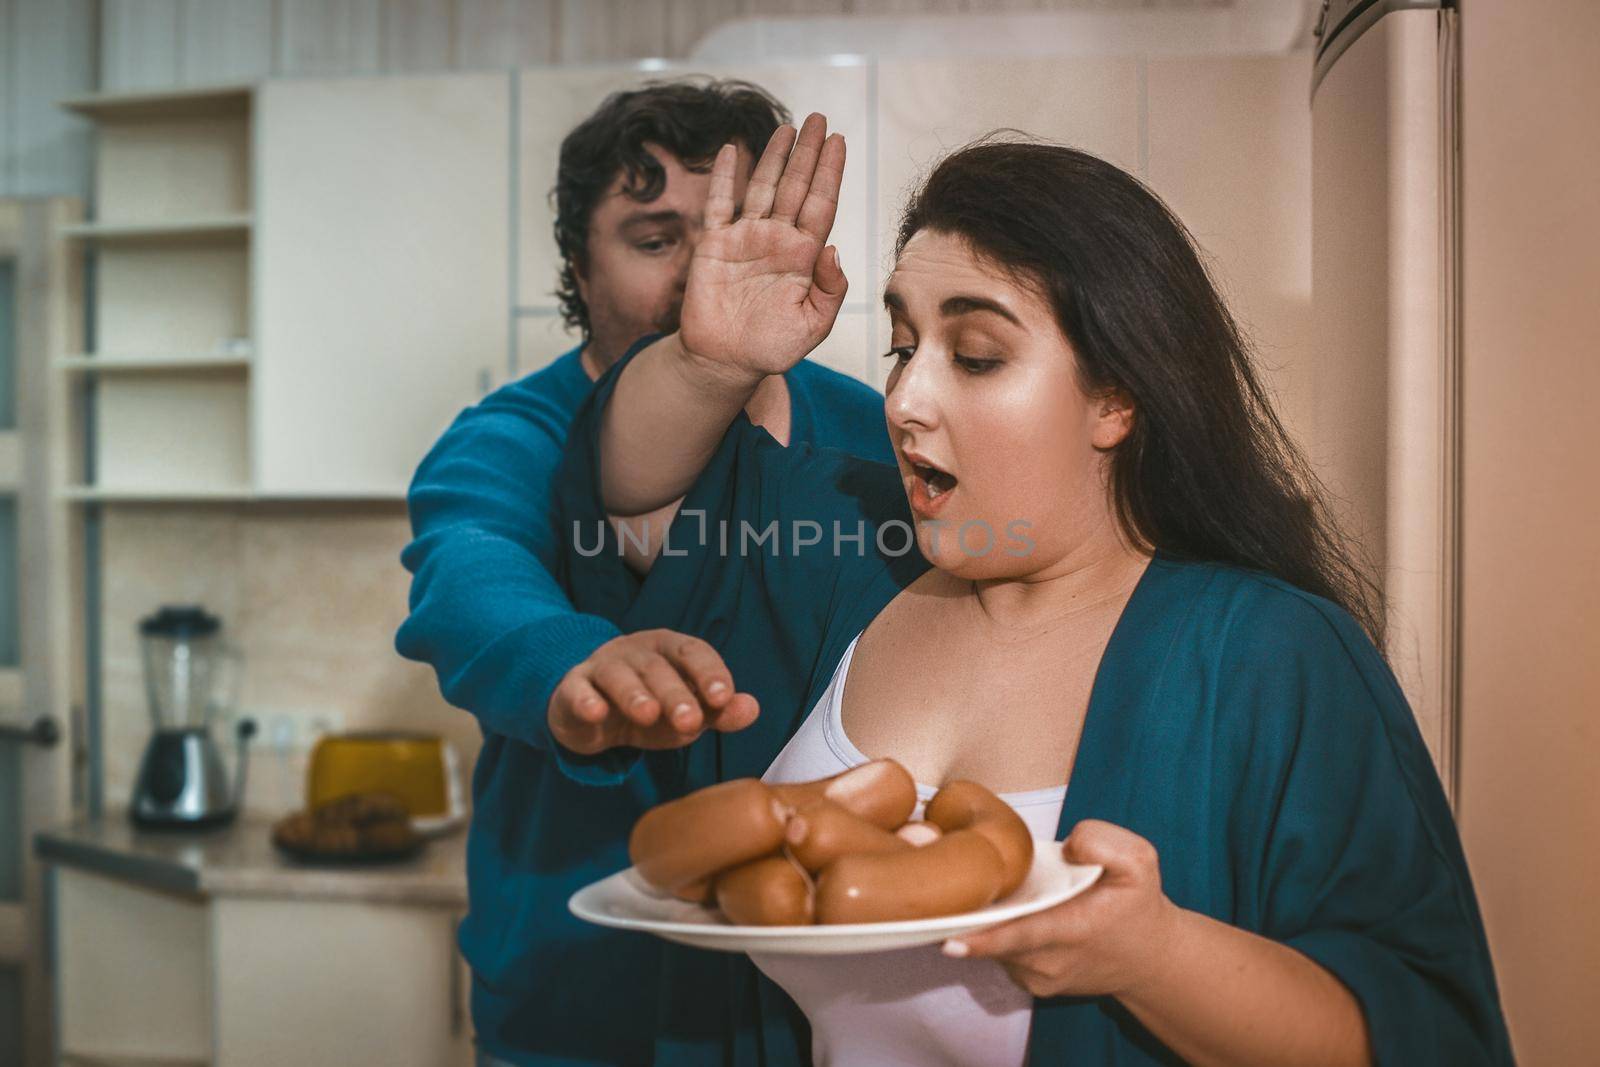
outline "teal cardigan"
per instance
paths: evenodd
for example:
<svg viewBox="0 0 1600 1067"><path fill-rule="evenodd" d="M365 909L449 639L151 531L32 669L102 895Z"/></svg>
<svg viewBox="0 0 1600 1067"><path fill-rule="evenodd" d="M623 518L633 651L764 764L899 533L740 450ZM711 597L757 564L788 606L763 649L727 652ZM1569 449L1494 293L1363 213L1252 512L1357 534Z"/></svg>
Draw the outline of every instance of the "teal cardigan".
<svg viewBox="0 0 1600 1067"><path fill-rule="evenodd" d="M1407 703L1382 657L1347 612L1265 574L1157 553L1128 602L1099 665L1057 833L1062 839L1080 819L1104 819L1146 837L1158 848L1164 890L1176 904L1292 946L1333 972L1354 992L1367 1018L1377 1063L1386 1067L1461 1067L1512 1062L1486 940L1452 815ZM678 753L615 752L616 774L668 776L678 789L763 773L824 690L850 641L928 564L914 551L898 555L911 521L896 469L825 449L781 446L740 416L690 493L671 531L672 548L641 583L623 567L613 542L589 555L604 519L598 489L598 419L626 360L601 381L575 422L556 488L562 520L588 530L563 542L564 577L578 606L634 627L671 626L704 635L747 671L737 684L761 691L762 715L747 731L709 737ZM805 1064L809 1036L787 997L741 956L723 956L667 945L655 1027L655 1063ZM1036 999L1029 1064L1171 1065L1179 1060L1110 997ZM777 542L740 553L740 523L760 532L777 521Z"/></svg>

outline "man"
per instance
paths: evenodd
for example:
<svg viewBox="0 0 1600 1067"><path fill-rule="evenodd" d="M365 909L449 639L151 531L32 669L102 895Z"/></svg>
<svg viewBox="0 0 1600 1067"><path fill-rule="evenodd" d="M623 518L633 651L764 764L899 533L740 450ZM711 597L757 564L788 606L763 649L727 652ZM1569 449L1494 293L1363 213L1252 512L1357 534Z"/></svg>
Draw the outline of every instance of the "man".
<svg viewBox="0 0 1600 1067"><path fill-rule="evenodd" d="M575 612L554 570L556 536L549 491L573 416L597 378L641 336L675 328L691 251L699 238L711 162L725 142L739 147L742 189L752 164L788 114L757 86L735 82L677 82L612 95L562 143L556 187L556 239L564 260L559 292L565 317L585 341L544 369L502 388L459 416L421 463L408 495L414 537L401 558L413 575L409 616L396 636L399 653L434 666L444 698L477 716L485 738L473 779L474 813L468 844L469 913L458 939L473 973L473 1018L484 1061L525 1065L649 1063L658 1037L659 946L653 939L601 930L570 917L564 901L577 888L627 865L626 834L642 810L686 788L669 763L634 760L640 749L683 751L705 730L736 730L754 719L758 700L733 690L730 668L707 643L658 629L623 636L612 620ZM892 463L879 393L819 366L805 364L762 385L746 412L783 444L809 442ZM605 988L585 988L570 977L576 960L606 963ZM740 678L758 697L761 680Z"/></svg>

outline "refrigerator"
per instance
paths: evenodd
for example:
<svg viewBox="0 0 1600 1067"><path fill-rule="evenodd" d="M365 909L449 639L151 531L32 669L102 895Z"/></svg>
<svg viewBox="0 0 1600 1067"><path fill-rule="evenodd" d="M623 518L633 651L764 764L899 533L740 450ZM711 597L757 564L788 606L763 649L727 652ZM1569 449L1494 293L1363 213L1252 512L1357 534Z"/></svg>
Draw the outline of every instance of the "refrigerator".
<svg viewBox="0 0 1600 1067"><path fill-rule="evenodd" d="M1312 299L1315 411L1308 449L1320 475L1339 499L1342 519L1364 547L1385 594L1388 618L1387 653L1454 804L1457 766L1460 400L1457 138L1458 28L1454 4L1416 0L1323 0L1318 20L1312 81Z"/></svg>

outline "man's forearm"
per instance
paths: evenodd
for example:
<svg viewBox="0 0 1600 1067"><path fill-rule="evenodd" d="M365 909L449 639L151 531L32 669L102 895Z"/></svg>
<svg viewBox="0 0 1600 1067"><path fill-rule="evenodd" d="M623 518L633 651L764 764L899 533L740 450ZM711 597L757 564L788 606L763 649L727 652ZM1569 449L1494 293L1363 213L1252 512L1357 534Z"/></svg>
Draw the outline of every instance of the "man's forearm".
<svg viewBox="0 0 1600 1067"><path fill-rule="evenodd" d="M1327 970L1288 946L1192 912L1181 911L1162 972L1148 984L1118 996L1126 1008L1160 1040L1195 1067L1297 1067L1301 1065L1367 1067L1371 1062L1364 1016L1353 994Z"/></svg>
<svg viewBox="0 0 1600 1067"><path fill-rule="evenodd" d="M707 464L730 424L749 401L763 377L708 362L687 352L675 332L641 350L622 372L602 417L600 457L603 504L612 515L633 516L653 511L683 496Z"/></svg>

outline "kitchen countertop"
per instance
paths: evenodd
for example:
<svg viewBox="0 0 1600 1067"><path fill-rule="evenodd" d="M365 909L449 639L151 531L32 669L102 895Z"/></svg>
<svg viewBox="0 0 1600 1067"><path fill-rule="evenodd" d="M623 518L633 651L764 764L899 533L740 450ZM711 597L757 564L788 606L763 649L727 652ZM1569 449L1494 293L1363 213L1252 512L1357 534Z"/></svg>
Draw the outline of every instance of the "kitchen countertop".
<svg viewBox="0 0 1600 1067"><path fill-rule="evenodd" d="M213 831L152 831L137 829L124 812L113 812L99 819L83 820L35 835L35 853L45 862L76 868L159 890L205 896L242 896L466 908L465 828L431 839L416 857L393 863L344 867L302 864L281 854L270 841L271 818L248 816Z"/></svg>

